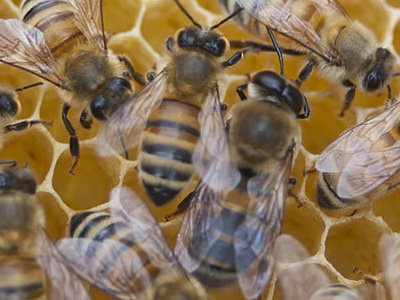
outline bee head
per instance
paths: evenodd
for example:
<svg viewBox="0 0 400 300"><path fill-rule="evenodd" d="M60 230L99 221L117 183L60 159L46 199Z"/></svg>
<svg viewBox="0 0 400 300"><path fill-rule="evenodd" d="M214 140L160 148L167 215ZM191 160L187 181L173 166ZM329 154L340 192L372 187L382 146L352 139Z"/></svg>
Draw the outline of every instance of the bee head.
<svg viewBox="0 0 400 300"><path fill-rule="evenodd" d="M120 77L114 77L106 88L104 92L102 93L91 102L90 105L91 112L94 117L99 120L107 120L110 115L116 110L123 101L127 99L127 96L131 94L132 90L131 83L127 79Z"/></svg>
<svg viewBox="0 0 400 300"><path fill-rule="evenodd" d="M371 92L377 91L381 89L386 86L388 81L392 78L393 57L389 51L385 49L380 47L375 53L374 58L370 64L372 68L366 75L363 79L362 84L363 87L366 91Z"/></svg>
<svg viewBox="0 0 400 300"><path fill-rule="evenodd" d="M203 50L212 55L218 57L220 57L226 53L228 47L228 43L227 39L220 34L212 30L208 31L194 26L188 26L177 33L177 43L180 48L198 48Z"/></svg>
<svg viewBox="0 0 400 300"><path fill-rule="evenodd" d="M35 194L37 186L37 184L34 173L30 170L26 168L18 167L11 167L3 170L0 174L0 190L11 190L20 191L29 194Z"/></svg>
<svg viewBox="0 0 400 300"><path fill-rule="evenodd" d="M6 118L8 118L13 117L17 115L20 109L20 106L18 101L16 100L16 96L13 95L9 93L3 93L5 92L1 93L0 94L0 116Z"/></svg>
<svg viewBox="0 0 400 300"><path fill-rule="evenodd" d="M290 83L282 76L272 71L262 71L257 73L253 76L251 81L254 92L257 95L252 95L252 97L259 98L269 98L273 97L283 104L288 108L295 113L296 116L300 116L300 112L306 107L306 99L303 93L296 87Z"/></svg>

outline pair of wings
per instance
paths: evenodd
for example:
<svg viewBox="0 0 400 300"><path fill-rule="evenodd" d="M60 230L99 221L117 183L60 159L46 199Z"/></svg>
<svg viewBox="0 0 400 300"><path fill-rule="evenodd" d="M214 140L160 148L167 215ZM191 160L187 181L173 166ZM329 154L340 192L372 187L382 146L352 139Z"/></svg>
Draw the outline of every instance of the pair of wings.
<svg viewBox="0 0 400 300"><path fill-rule="evenodd" d="M43 229L39 229L37 233L37 239L36 256L39 264L51 280L51 299L69 300L70 299L91 299L86 289L83 285L78 276L73 272L68 263L61 253L58 250L54 244L44 231Z"/></svg>
<svg viewBox="0 0 400 300"><path fill-rule="evenodd" d="M144 261L143 254L137 253L131 248L113 239L106 239L101 242L85 238L66 238L59 241L57 247L74 270L87 281L119 299L140 299L140 294L146 289L151 287L153 279L145 269L150 261L153 266L168 273L182 272L165 239L161 229L141 199L130 189L123 187L118 187L111 190L110 203L110 213L114 222L123 222L128 224L130 231L128 235L125 230L121 238L127 242L136 241L140 245L140 249L146 253L149 261Z"/></svg>
<svg viewBox="0 0 400 300"><path fill-rule="evenodd" d="M60 87L62 82L59 69L55 60L45 40L43 32L32 26L17 19L0 19L0 62L8 64L17 67L34 74ZM104 50L105 46L102 38L104 34L99 29L99 24L101 12L101 0L63 0L67 3L71 5L71 9L76 18L76 24L81 30L85 36L88 42L97 45L100 51Z"/></svg>
<svg viewBox="0 0 400 300"><path fill-rule="evenodd" d="M304 264L284 270L280 270L280 263L296 263L309 258L309 254L305 248L297 240L290 236L283 234L277 238L274 248L274 257L277 261L279 274L278 281L283 300L298 300L319 299L317 296L326 295L331 291L335 290L335 294L330 293L331 297L336 294L336 297L331 299L382 299L387 297L382 295L382 286L378 282L374 285L366 283L354 289L341 285L329 285L329 280L327 276L320 267L312 263L308 264ZM390 299L399 299L400 295L400 270L399 266L400 260L400 234L384 234L379 243L379 248L381 259L381 264L384 276L384 284L386 291L386 295L390 295Z"/></svg>
<svg viewBox="0 0 400 300"><path fill-rule="evenodd" d="M339 197L350 199L364 195L372 191L390 179L400 171L400 141L396 138L398 125L400 114L400 104L395 104L371 118L359 124L346 132L325 148L319 157L316 163L316 169L321 172L330 173L341 173L338 182L336 191ZM388 146L375 149L387 135L391 135L391 131L396 131L394 136L395 142Z"/></svg>
<svg viewBox="0 0 400 300"><path fill-rule="evenodd" d="M205 99L198 117L200 125L200 138L196 145L192 158L193 163L198 173L204 182L213 189L217 191L224 190L228 190L236 186L240 179L240 175L230 160L229 145L220 106L221 105L218 88L218 84L210 89ZM101 156L111 156L124 151L124 146L129 149L138 146L141 141L142 134L145 129L148 118L152 110L162 102L164 92L168 84L169 68L167 67L158 73L156 77L149 83L144 88L122 104L120 108L111 116L107 122L103 123L99 130L96 141L96 147L97 153Z"/></svg>
<svg viewBox="0 0 400 300"><path fill-rule="evenodd" d="M269 281L273 268L273 263L271 259L272 247L276 237L280 234L293 156L291 151L286 156L281 165L276 168L276 172L257 175L249 180L247 190L250 200L244 221L238 225L233 234L237 276L242 292L247 299L255 299L259 297ZM199 266L199 262L203 260L208 251L217 243L219 238L223 239L222 230L216 230L216 225L224 223L231 223L227 220L221 220L223 204L229 191L225 190L214 190L202 180L192 195L191 204L184 217L177 240L175 252L180 262L187 271L193 273ZM192 239L199 241L207 241L207 247L203 249L201 253L196 253L196 259L192 259L188 249Z"/></svg>
<svg viewBox="0 0 400 300"><path fill-rule="evenodd" d="M236 2L258 21L277 32L290 38L329 62L339 63L338 59L332 51L326 41L323 40L311 23L306 20L300 15L305 10L315 10L317 14L331 13L335 13L344 17L348 20L352 20L350 16L337 0L297 0L293 1L283 0L236 0Z"/></svg>

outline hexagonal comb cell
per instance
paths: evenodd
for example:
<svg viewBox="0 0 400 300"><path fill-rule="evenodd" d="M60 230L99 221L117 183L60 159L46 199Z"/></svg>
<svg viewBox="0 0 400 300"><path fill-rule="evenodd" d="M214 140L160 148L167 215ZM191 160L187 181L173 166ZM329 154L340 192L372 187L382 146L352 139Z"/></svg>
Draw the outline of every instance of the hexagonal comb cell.
<svg viewBox="0 0 400 300"><path fill-rule="evenodd" d="M345 91L320 78L317 71L301 86L310 102L311 116L308 120L301 120L304 150L294 169L293 176L299 178L295 193L307 203L299 209L292 198L288 198L283 231L292 234L302 242L312 254L318 253L313 259L325 265L333 282L341 278L340 273L354 284L362 278L352 273L353 268L358 267L365 273L375 275L380 272L377 260L376 244L385 225L400 232L398 190L377 201L373 207L373 215L368 211L361 212L370 219L355 216L348 219L333 218L320 211L315 199L316 173L302 177L302 171L316 159L310 154L318 154L344 130L354 125L369 113L368 108L381 106L387 96L386 92L379 96L369 96L357 91L354 104L343 119L337 116L343 101ZM47 228L51 237L57 239L63 236L70 215L76 210L85 210L107 203L111 189L121 183L135 190L149 206L159 221L163 221L165 214L173 211L185 195L194 187L194 183L167 207L157 207L150 202L137 178L137 172L134 168L137 150L130 150L130 162L120 158L98 158L94 149L94 141L99 123L95 122L92 130L84 130L79 123L80 108L73 109L69 117L76 128L81 143L81 158L75 171L76 175L70 175L68 171L73 161L68 150L69 137L61 121L61 102L55 88L47 85L20 93L22 108L21 118L38 118L54 120L54 125L47 127L41 126L7 134L7 141L0 155L0 159L16 159L20 165L29 160L29 165L35 172L41 184L38 196L47 214ZM125 54L132 62L135 68L144 74L151 70L166 51L164 41L190 22L171 0L104 0L104 14L109 46L117 53ZM394 7L399 7L398 0L377 1L373 0L339 0L354 18L370 27L383 45L392 45L400 55L400 19L391 20L399 14L384 2ZM239 100L235 91L238 84L246 82L246 74L263 69L272 69L279 71L279 65L275 53L247 54L237 66L227 69L226 85L221 84L221 95L227 95L223 100L230 107ZM183 4L199 23L205 26L211 25L225 17L216 0L182 0ZM10 66L0 65L0 80L16 88L38 81L37 77ZM305 63L305 58L285 56L285 74L294 80ZM20 0L0 0L0 18L17 18ZM231 21L219 27L226 37L254 39ZM209 291L217 299L243 299L239 286ZM171 245L174 245L181 217L169 222L163 222L162 226ZM262 299L280 299L275 283L275 274ZM94 299L110 299L107 295L90 287ZM400 90L400 79L396 78L392 85L393 95L397 96ZM322 247L326 246L325 256L320 256ZM394 31L389 33L391 24L395 24ZM303 192L302 185L305 179L306 193ZM136 90L142 89L136 83Z"/></svg>

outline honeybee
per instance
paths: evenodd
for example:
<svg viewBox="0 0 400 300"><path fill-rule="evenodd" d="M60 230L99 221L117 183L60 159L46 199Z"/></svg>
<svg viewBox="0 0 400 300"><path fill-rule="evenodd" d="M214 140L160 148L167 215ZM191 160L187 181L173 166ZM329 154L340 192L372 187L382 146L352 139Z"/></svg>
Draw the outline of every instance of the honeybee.
<svg viewBox="0 0 400 300"><path fill-rule="evenodd" d="M279 0L219 0L228 11L236 10L239 6L246 9L235 18L239 23L257 36L265 36L265 25L284 36L279 40L282 47L292 49L309 56L309 61L301 72L299 78L300 82L306 80L311 73L314 65L318 65L321 76L335 83L340 83L349 88L346 95L340 114L342 117L354 98L357 85L364 92L377 94L383 91L390 83L393 77L392 71L394 63L394 58L390 51L379 45L375 36L371 31L359 22L353 19L337 0L299 0L295 1ZM257 20L254 20L245 13L249 14Z"/></svg>
<svg viewBox="0 0 400 300"><path fill-rule="evenodd" d="M75 270L90 283L98 287L118 299L197 299L209 299L203 287L194 279L187 275L177 262L164 237L161 229L143 202L128 188L113 188L111 194L110 209L111 213L89 211L78 213L72 217L70 225L70 238L63 239L59 242L58 247Z"/></svg>
<svg viewBox="0 0 400 300"><path fill-rule="evenodd" d="M229 46L228 40L214 30L233 16L229 17L208 29L204 29L190 17L193 24L177 32L175 38L169 37L166 42L166 48L170 52L166 60L166 66L139 92L126 101L100 129L97 141L99 155L112 155L115 151L122 152L120 137L122 136L127 149L139 145L140 152L138 158L139 176L148 195L156 206L162 206L174 198L181 190L185 188L192 177L195 168L203 176L204 146L212 153L219 153L226 145L225 131L221 111L218 85L225 75L224 69L238 62L246 50L239 51L227 60L225 56ZM178 1L173 0L188 17L189 15ZM214 179L202 176L208 183ZM225 159L221 156L222 166Z"/></svg>
<svg viewBox="0 0 400 300"><path fill-rule="evenodd" d="M26 121L26 120L11 124L18 116L20 114L21 108L20 102L17 95L17 92L37 86L43 83L39 82L20 88L14 89L4 83L0 83L0 128L4 129L0 131L0 135L7 133L11 131L20 131L26 129L26 128L36 124L41 124L50 125L53 123L50 121L34 120ZM0 140L0 151L3 147L4 139L1 135Z"/></svg>
<svg viewBox="0 0 400 300"><path fill-rule="evenodd" d="M91 126L92 119L89 115L89 106L91 115L100 120L106 120L134 90L131 81L132 77L144 83L134 70L127 58L115 54L107 48L103 23L99 30L99 24L102 14L102 0L91 1L65 0L60 1L50 0L26 0L21 3L20 20L14 19L0 20L0 61L34 74L58 87L58 92L65 103L62 112L63 122L70 136L70 151L75 160L70 170L72 174L79 158L79 143L75 130L67 117L68 112L72 106L84 106L80 119L81 125L88 130Z"/></svg>
<svg viewBox="0 0 400 300"><path fill-rule="evenodd" d="M317 196L318 202L321 207L345 214L368 205L373 201L386 193L398 184L398 172L400 168L399 138L400 122L400 104L395 102L390 104L385 110L345 132L323 150L316 162L316 169L320 172L317 189Z"/></svg>
<svg viewBox="0 0 400 300"><path fill-rule="evenodd" d="M191 196L189 208L184 217L178 237L175 252L183 267L207 286L220 287L238 282L246 299L258 299L269 280L273 269L271 253L272 246L276 238L280 233L292 165L301 143L301 129L296 119L305 105L306 99L297 87L284 77L272 71L261 71L252 76L247 88L250 100L239 102L232 107L229 125L229 149L216 155L227 158L232 157L229 161L232 165L224 180L217 181L221 175L215 172L213 165L219 163L218 159L211 156L208 162L204 177L214 177L213 186L202 180ZM217 183L224 187L219 189Z"/></svg>
<svg viewBox="0 0 400 300"><path fill-rule="evenodd" d="M314 263L310 263L298 264L309 258L309 254L302 244L289 235L283 234L276 239L274 247L274 259L275 257L278 273L278 283L282 299L286 300L365 300L368 298L362 297L365 293L360 294L357 290L343 284L330 284L329 279L323 270ZM297 264L295 266L284 269L283 264Z"/></svg>
<svg viewBox="0 0 400 300"><path fill-rule="evenodd" d="M44 231L45 219L44 212L35 195L37 185L33 172L24 167L9 167L1 169L0 176L1 180L0 189L0 299L41 299L47 295L51 295L52 299L90 299L84 287L75 274L66 266L63 258ZM51 279L51 293L47 284L46 275Z"/></svg>

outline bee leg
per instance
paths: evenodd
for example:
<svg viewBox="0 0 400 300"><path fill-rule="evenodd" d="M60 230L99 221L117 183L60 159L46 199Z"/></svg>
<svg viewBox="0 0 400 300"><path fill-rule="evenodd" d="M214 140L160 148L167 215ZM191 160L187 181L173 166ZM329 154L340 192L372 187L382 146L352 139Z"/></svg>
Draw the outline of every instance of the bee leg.
<svg viewBox="0 0 400 300"><path fill-rule="evenodd" d="M358 274L364 279L365 283L373 285L376 285L377 283L377 281L371 277L370 277L366 275L365 275L358 267L353 270L353 271L354 274Z"/></svg>
<svg viewBox="0 0 400 300"><path fill-rule="evenodd" d="M76 132L70 121L68 120L67 115L71 107L71 106L66 103L65 103L63 107L62 114L62 118L64 125L68 132L70 136L69 146L71 155L75 158L74 162L69 171L69 173L74 174L73 172L76 166L79 159L80 154L79 141L77 135L76 137Z"/></svg>
<svg viewBox="0 0 400 300"><path fill-rule="evenodd" d="M223 63L223 67L225 68L233 65L239 62L243 57L245 53L249 51L249 49L244 49L239 51L238 51L233 54L228 60Z"/></svg>
<svg viewBox="0 0 400 300"><path fill-rule="evenodd" d="M312 72L315 65L315 61L313 60L309 60L305 67L303 68L299 74L298 78L296 81L296 82L299 88L300 87L302 83L308 79Z"/></svg>
<svg viewBox="0 0 400 300"><path fill-rule="evenodd" d="M29 121L23 121L13 124L8 125L3 128L3 130L6 134L7 133L11 131L21 131L27 128L37 124L52 125L53 123L53 121L36 120L33 120Z"/></svg>
<svg viewBox="0 0 400 300"><path fill-rule="evenodd" d="M86 129L90 129L91 127L92 122L93 122L92 118L88 118L88 113L87 109L84 109L81 114L80 117L80 122L82 126Z"/></svg>
<svg viewBox="0 0 400 300"><path fill-rule="evenodd" d="M244 90L248 90L247 89L248 84L242 84L237 87L236 91L242 101L247 100L247 96L245 95Z"/></svg>
<svg viewBox="0 0 400 300"><path fill-rule="evenodd" d="M10 167L15 167L17 165L17 161L13 160L0 160L0 164L9 164L12 166Z"/></svg>
<svg viewBox="0 0 400 300"><path fill-rule="evenodd" d="M340 118L344 116L344 112L350 107L351 103L355 97L356 85L351 82L348 80L344 80L342 84L347 87L351 87L350 88L346 94L344 103L343 104L342 108L339 114Z"/></svg>
<svg viewBox="0 0 400 300"><path fill-rule="evenodd" d="M168 39L166 41L166 47L169 52L175 52L175 41L173 37L168 37Z"/></svg>
<svg viewBox="0 0 400 300"><path fill-rule="evenodd" d="M302 172L303 176L316 172L318 170L316 168L312 168L314 169L305 170Z"/></svg>
<svg viewBox="0 0 400 300"><path fill-rule="evenodd" d="M306 203L300 199L300 197L293 192L293 189L297 182L296 178L293 177L289 179L289 182L288 195L294 198L297 203L299 208L303 206Z"/></svg>
<svg viewBox="0 0 400 300"><path fill-rule="evenodd" d="M141 85L145 85L146 83L146 82L143 75L140 73L134 70L134 68L130 61L124 56L119 56L121 55L117 56L117 57L120 62L123 62L127 69L130 75L135 81Z"/></svg>
<svg viewBox="0 0 400 300"><path fill-rule="evenodd" d="M169 221L175 217L183 213L189 208L194 192L192 192L186 196L178 205L177 210L169 214L166 214L164 217L165 221Z"/></svg>

